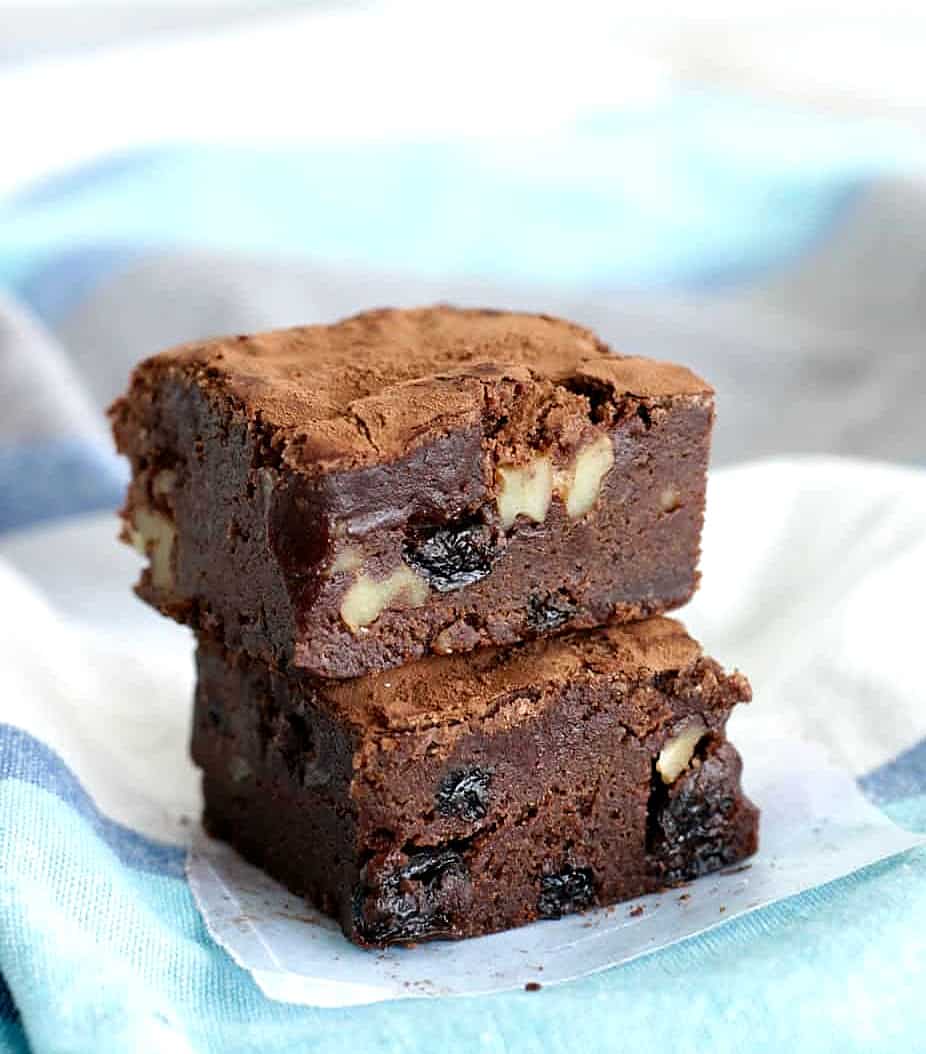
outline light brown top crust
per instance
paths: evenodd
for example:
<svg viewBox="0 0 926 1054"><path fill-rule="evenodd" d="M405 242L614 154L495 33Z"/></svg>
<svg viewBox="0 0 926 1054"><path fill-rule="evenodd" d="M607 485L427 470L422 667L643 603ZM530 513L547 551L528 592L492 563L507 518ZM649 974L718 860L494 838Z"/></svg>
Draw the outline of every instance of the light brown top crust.
<svg viewBox="0 0 926 1054"><path fill-rule="evenodd" d="M658 616L647 620L534 641L515 647L486 649L465 655L432 657L404 667L380 672L350 681L328 682L324 697L344 719L361 724L371 724L398 731L484 719L497 713L502 701L508 713L501 715L506 723L523 721L545 705L543 696L549 689L611 677L635 686L661 673L689 670L702 656L702 649L677 620ZM739 674L732 675L743 698L748 698L748 683Z"/></svg>
<svg viewBox="0 0 926 1054"><path fill-rule="evenodd" d="M645 359L615 356L591 331L569 322L547 316L438 306L410 310L384 309L366 312L328 326L316 325L189 344L147 359L135 371L132 390L158 383L164 374L200 386L267 430L290 465L310 473L352 468L397 458L431 437L478 425L498 407L491 390L506 383L536 398L541 388L545 399L558 390L562 398L585 400L592 389L608 398L629 395L651 400L712 395L711 387L684 367Z"/></svg>

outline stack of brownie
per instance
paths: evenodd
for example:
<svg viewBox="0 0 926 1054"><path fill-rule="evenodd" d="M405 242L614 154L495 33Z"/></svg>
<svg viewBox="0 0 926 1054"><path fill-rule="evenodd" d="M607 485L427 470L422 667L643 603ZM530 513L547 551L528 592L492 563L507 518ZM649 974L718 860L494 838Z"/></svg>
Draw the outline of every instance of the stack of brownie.
<svg viewBox="0 0 926 1054"><path fill-rule="evenodd" d="M116 440L133 465L122 536L149 558L137 592L161 611L193 627L199 644L192 755L203 772L206 828L338 920L348 938L368 946L481 934L655 891L739 861L757 848L757 812L740 789L740 758L723 733L731 709L751 696L744 676L725 673L665 611L682 605L695 591L713 405L710 387L683 367L614 354L589 331L551 317L441 308L373 311L339 323L192 344L146 360L112 410Z"/></svg>

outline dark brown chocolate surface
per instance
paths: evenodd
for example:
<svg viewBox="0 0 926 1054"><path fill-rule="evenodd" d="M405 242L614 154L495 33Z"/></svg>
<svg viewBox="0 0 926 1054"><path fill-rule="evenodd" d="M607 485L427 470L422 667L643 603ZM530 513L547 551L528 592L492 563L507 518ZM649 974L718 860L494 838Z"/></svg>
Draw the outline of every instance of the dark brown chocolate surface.
<svg viewBox="0 0 926 1054"><path fill-rule="evenodd" d="M402 664L429 653L462 651L655 614L684 603L695 589L713 404L711 389L683 367L614 355L587 330L547 317L442 308L371 312L327 328L319 326L187 346L145 361L112 411L116 442L132 461L133 479L125 509L126 535L153 560L137 588L144 599L198 630L278 665L296 665L322 677L349 677ZM554 481L544 514L504 515L506 471L539 468ZM351 621L348 594L360 580L360 592L386 584L388 599L369 621ZM579 465L593 451L605 459L587 507L577 501Z"/></svg>
<svg viewBox="0 0 926 1054"><path fill-rule="evenodd" d="M323 681L297 671L285 675L254 659L201 640L192 756L203 770L207 827L277 878L339 920L346 934L357 943L378 944L471 936L641 895L737 862L757 848L757 812L739 789L740 761L723 732L731 707L751 696L745 677L725 674L673 620L658 619L463 656L438 657L350 682Z"/></svg>

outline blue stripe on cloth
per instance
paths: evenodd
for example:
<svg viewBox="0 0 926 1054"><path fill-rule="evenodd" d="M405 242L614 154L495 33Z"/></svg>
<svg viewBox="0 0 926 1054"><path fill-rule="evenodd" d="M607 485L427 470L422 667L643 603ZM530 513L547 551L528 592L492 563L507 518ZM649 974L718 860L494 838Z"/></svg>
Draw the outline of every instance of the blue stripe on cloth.
<svg viewBox="0 0 926 1054"><path fill-rule="evenodd" d="M910 798L922 793L926 785L926 738L894 759L858 780L864 792L878 804Z"/></svg>
<svg viewBox="0 0 926 1054"><path fill-rule="evenodd" d="M306 1054L340 1049L385 1054L532 1051L560 1054L577 1049L616 1051L651 1049L770 1052L786 1048L797 1054L915 1049L923 1026L921 979L926 963L921 935L926 927L926 851L918 850L745 917L621 967L536 994L521 992L440 1001L420 1000L328 1011L293 1007L266 1001L251 980L208 937L185 880L126 867L100 839L98 830L63 797L26 779L0 779L0 964L34 1052L92 1051L96 1054L145 1054L170 1050L232 1054ZM911 826L926 827L925 797L891 808L897 819ZM0 1021L0 1040L15 1033ZM35 757L42 752L31 747L16 747ZM3 1052L24 1049L10 1041Z"/></svg>
<svg viewBox="0 0 926 1054"><path fill-rule="evenodd" d="M246 975L218 950L207 934L184 878L127 867L99 835L99 829L57 794L35 784L13 778L0 781L0 967L16 1003L31 1047L37 1052L91 1051L95 1054L185 1052L197 1049L232 1050L232 1028L213 1046L206 1038L227 1018L238 1028L255 1017L263 1000ZM199 1037L194 1045L186 1035Z"/></svg>
<svg viewBox="0 0 926 1054"><path fill-rule="evenodd" d="M182 848L149 839L101 814L92 800L70 769L52 749L22 730L7 724L0 724L0 779L14 779L32 784L53 793L65 802L90 825L96 834L116 855L121 862L138 870L179 877L184 873L185 852Z"/></svg>
<svg viewBox="0 0 926 1054"><path fill-rule="evenodd" d="M38 522L89 511L116 508L121 503L128 474L127 466L111 451L95 440L60 438L0 445L0 532Z"/></svg>
<svg viewBox="0 0 926 1054"><path fill-rule="evenodd" d="M31 1050L20 1021L5 1022L0 1018L0 1054L30 1054Z"/></svg>
<svg viewBox="0 0 926 1054"><path fill-rule="evenodd" d="M873 180L847 179L843 185L833 188L825 208L821 208L816 222L801 239L795 238L790 246L782 246L776 258L748 257L727 257L714 263L706 262L702 270L687 284L693 293L719 293L727 289L762 280L772 270L780 272L795 266L805 257L827 242L867 196L873 193L878 184ZM782 207L787 209L786 203L782 202Z"/></svg>
<svg viewBox="0 0 926 1054"><path fill-rule="evenodd" d="M0 1021L11 1022L19 1019L19 1014L14 1002L12 995L1 973L0 975Z"/></svg>
<svg viewBox="0 0 926 1054"><path fill-rule="evenodd" d="M56 204L64 197L76 197L88 191L94 191L100 182L116 180L133 169L143 158L157 156L155 151L138 150L131 153L111 156L87 165L43 177L17 192L14 201L21 207L39 208Z"/></svg>
<svg viewBox="0 0 926 1054"><path fill-rule="evenodd" d="M83 290L122 264L124 254L191 247L209 250L298 254L317 260L455 277L476 275L560 287L589 289L695 287L754 278L763 269L783 267L817 243L869 181L925 161L922 143L905 129L874 122L840 121L789 109L691 93L639 110L626 109L526 140L490 139L456 143L379 143L279 148L167 147L99 161L0 202L0 282L6 281L47 318L74 304L62 276L77 271Z"/></svg>

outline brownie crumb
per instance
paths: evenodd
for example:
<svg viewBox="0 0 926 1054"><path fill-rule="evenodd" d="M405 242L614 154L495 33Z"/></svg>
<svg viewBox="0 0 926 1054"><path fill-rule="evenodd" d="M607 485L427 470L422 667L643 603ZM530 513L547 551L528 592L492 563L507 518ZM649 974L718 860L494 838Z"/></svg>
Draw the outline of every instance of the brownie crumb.
<svg viewBox="0 0 926 1054"><path fill-rule="evenodd" d="M535 992L540 991L542 987L541 983L535 981L531 981L526 983L524 987L525 991L531 992Z"/></svg>
<svg viewBox="0 0 926 1054"><path fill-rule="evenodd" d="M629 911L629 917L637 918L643 915L644 911L644 907L641 905L637 905Z"/></svg>

